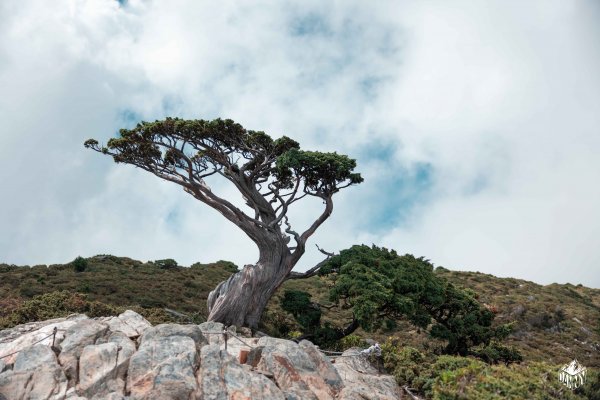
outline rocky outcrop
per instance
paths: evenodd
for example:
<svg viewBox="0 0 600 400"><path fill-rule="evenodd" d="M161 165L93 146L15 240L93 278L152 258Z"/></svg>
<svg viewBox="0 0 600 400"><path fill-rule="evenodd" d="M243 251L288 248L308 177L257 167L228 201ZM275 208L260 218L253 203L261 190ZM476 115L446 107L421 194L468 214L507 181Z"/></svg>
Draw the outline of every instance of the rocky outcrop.
<svg viewBox="0 0 600 400"><path fill-rule="evenodd" d="M128 311L116 317L91 319L81 315L24 325L0 333L0 399L107 400L169 399L244 400L340 399L353 400L397 399L402 398L398 387L391 376L379 374L359 351L347 352L333 362L308 341L298 343L267 337L257 338L245 337L231 328L223 335L223 324L211 322L195 325L163 324L152 327L144 318L132 311ZM240 353L247 355L240 364Z"/></svg>
<svg viewBox="0 0 600 400"><path fill-rule="evenodd" d="M344 352L342 356L337 358L335 364L336 369L344 381L344 387L340 394L340 399L349 400L377 399L384 400L393 400L402 398L400 389L392 376L378 374L377 371L371 364L366 357L360 355L360 351L356 349L350 349Z"/></svg>

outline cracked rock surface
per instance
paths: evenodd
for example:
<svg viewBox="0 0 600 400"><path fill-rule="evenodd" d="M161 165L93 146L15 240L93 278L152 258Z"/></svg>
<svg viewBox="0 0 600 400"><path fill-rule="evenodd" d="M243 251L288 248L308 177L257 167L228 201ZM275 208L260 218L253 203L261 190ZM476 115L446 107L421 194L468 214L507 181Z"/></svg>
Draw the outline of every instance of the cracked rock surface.
<svg viewBox="0 0 600 400"><path fill-rule="evenodd" d="M91 319L83 315L73 315L68 317L26 324L0 332L0 356L11 355L0 359L0 400L50 399L55 400L134 400L167 399L198 400L242 400L345 399L369 400L402 399L400 389L391 376L379 374L359 352L350 350L334 364L309 341L296 342L268 337L257 338L243 337L230 328L226 347L222 324L211 322L195 325L163 324L154 327L138 314L129 310L118 316ZM245 365L239 362L240 351L247 353Z"/></svg>

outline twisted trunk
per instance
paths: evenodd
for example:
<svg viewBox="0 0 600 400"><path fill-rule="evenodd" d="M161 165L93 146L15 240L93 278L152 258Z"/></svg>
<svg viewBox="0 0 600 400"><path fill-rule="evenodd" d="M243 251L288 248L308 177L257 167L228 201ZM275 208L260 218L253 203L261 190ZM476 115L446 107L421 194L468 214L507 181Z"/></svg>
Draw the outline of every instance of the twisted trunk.
<svg viewBox="0 0 600 400"><path fill-rule="evenodd" d="M240 222L236 224L255 242L259 250L259 261L254 265L245 265L242 270L234 274L227 280L220 283L209 295L207 301L209 315L208 320L222 323L226 325L245 326L257 328L264 310L269 300L284 281L290 277L291 271L305 251L305 244L307 240L315 231L331 214L333 206L330 196L323 198L326 206L322 213L305 232L300 235L289 228L285 232L294 237L296 244L295 251L291 252L287 245L289 237L281 232L279 226L264 227Z"/></svg>
<svg viewBox="0 0 600 400"><path fill-rule="evenodd" d="M265 232L264 237L257 244L259 248L259 261L254 265L247 265L228 279L220 283L209 295L208 299L209 321L217 321L226 325L247 326L253 328L257 328L263 312L270 298L285 280L296 263L287 247L282 236L275 233L268 234Z"/></svg>

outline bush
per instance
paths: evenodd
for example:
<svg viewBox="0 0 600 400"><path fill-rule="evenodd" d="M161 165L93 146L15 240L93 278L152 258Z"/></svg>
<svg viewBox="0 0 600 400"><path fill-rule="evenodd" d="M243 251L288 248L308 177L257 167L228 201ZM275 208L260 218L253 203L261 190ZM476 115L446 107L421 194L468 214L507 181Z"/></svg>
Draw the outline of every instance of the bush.
<svg viewBox="0 0 600 400"><path fill-rule="evenodd" d="M490 364L496 364L501 362L507 365L514 362L519 362L523 361L523 358L519 351L513 346L505 346L496 341L492 341L490 344L474 351L473 354L484 361Z"/></svg>
<svg viewBox="0 0 600 400"><path fill-rule="evenodd" d="M342 351L355 347L363 348L367 348L367 343L359 336L355 334L351 334L344 337L339 340L338 348Z"/></svg>
<svg viewBox="0 0 600 400"><path fill-rule="evenodd" d="M76 257L71 263L72 266L75 272L81 272L85 271L88 265L88 263L86 259L80 256Z"/></svg>
<svg viewBox="0 0 600 400"><path fill-rule="evenodd" d="M159 260L155 260L153 263L162 269L173 269L177 267L179 267L178 266L177 262L173 259L163 259Z"/></svg>
<svg viewBox="0 0 600 400"><path fill-rule="evenodd" d="M95 301L90 301L82 294L65 291L56 291L41 295L26 301L9 315L4 322L5 327L13 326L34 321L63 317L67 316L74 313L83 313L91 317L106 316L119 314L123 309Z"/></svg>
<svg viewBox="0 0 600 400"><path fill-rule="evenodd" d="M576 393L581 395L590 400L600 400L600 371L588 369L588 373L587 377L586 382L582 387L577 389Z"/></svg>

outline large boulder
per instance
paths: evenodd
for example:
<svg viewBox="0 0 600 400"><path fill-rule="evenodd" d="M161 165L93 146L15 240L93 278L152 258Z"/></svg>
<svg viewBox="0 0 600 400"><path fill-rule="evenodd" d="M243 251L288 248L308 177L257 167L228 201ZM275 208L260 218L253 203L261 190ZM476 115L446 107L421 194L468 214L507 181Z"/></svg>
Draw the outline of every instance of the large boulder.
<svg viewBox="0 0 600 400"><path fill-rule="evenodd" d="M344 387L340 393L339 400L395 400L401 398L401 391L393 376L381 374L371 364L366 355L362 354L359 349L349 349L344 352L341 357L337 357L334 365L339 374L343 378Z"/></svg>
<svg viewBox="0 0 600 400"><path fill-rule="evenodd" d="M164 324L163 324L161 324L147 330L141 338L141 345L148 341L157 340L155 339L174 336L182 336L191 338L198 347L199 348L208 343L203 335L199 326L195 325Z"/></svg>
<svg viewBox="0 0 600 400"><path fill-rule="evenodd" d="M328 400L336 398L343 385L341 379L335 370L329 367L330 364L310 342L305 341L302 346L287 340L264 337L259 339L258 346L262 346L260 360L257 364L257 369L267 371L273 374L275 382L287 394L300 399L309 399Z"/></svg>
<svg viewBox="0 0 600 400"><path fill-rule="evenodd" d="M242 400L283 400L287 397L275 384L262 374L252 372L250 366L239 364L235 357L227 353L217 345L207 345L202 348L200 367L197 374L199 385L196 398L207 400L225 400L229 399Z"/></svg>
<svg viewBox="0 0 600 400"><path fill-rule="evenodd" d="M15 360L19 352L38 343L40 344L51 345L54 339L55 346L60 344L65 337L67 330L83 320L89 319L86 315L75 314L65 318L60 318L44 321L34 322L17 326L16 327L0 331L0 357L5 355L12 354L11 356L3 358L4 363L8 365L12 364ZM54 330L56 327L56 333L54 338Z"/></svg>
<svg viewBox="0 0 600 400"><path fill-rule="evenodd" d="M97 396L108 397L110 393L116 392L120 393L124 392L125 381L130 357L135 353L136 349L135 345L124 333L119 331L111 334L106 343L86 346L82 352L79 361L79 382L77 386L77 393L88 397Z"/></svg>
<svg viewBox="0 0 600 400"><path fill-rule="evenodd" d="M98 318L98 320L107 324L112 332L122 332L130 338L134 338L140 336L148 329L153 326L143 317L134 311L128 310L116 317L106 317Z"/></svg>
<svg viewBox="0 0 600 400"><path fill-rule="evenodd" d="M96 340L106 335L108 331L108 325L98 321L90 319L85 319L78 322L74 325L68 328L65 334L65 338L60 345L59 361L62 366L69 381L69 386L74 386L78 380L78 364L81 353L86 346L95 344Z"/></svg>
<svg viewBox="0 0 600 400"><path fill-rule="evenodd" d="M67 379L57 360L56 356L49 346L42 344L37 344L23 350L17 356L12 370L8 370L0 374L0 398L7 399L64 399L67 389Z"/></svg>
<svg viewBox="0 0 600 400"><path fill-rule="evenodd" d="M127 386L130 391L130 398L143 400L160 399L189 399L197 390L197 385L195 373L198 366L198 357L196 343L190 336L174 335L162 336L149 330L144 336L138 351L130 358L127 380Z"/></svg>

